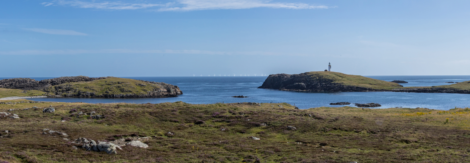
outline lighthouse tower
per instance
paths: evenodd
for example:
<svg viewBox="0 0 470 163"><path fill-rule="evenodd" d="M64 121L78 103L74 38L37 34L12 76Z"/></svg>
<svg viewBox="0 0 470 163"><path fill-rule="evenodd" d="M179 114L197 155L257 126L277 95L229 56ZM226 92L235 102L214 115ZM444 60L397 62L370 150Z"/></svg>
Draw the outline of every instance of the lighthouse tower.
<svg viewBox="0 0 470 163"><path fill-rule="evenodd" d="M331 71L331 63L329 63L328 70L329 71Z"/></svg>

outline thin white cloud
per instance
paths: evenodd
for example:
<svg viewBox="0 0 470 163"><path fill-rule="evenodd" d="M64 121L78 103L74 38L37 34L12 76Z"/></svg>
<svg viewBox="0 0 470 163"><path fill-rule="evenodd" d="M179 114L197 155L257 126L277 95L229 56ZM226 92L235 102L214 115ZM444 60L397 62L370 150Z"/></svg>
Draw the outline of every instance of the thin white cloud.
<svg viewBox="0 0 470 163"><path fill-rule="evenodd" d="M47 3L49 6L52 5L57 4L55 5L71 6L81 8L89 8L100 9L121 10L132 10L149 8L156 7L161 7L169 5L170 4L162 4L142 3L127 3L116 1L118 2L110 2L106 1L98 2L94 1L70 0L56 0L51 2ZM47 6L43 4L47 2L44 2L42 5Z"/></svg>
<svg viewBox="0 0 470 163"><path fill-rule="evenodd" d="M42 3L41 4L47 7L48 6L50 6L54 4L50 2L44 2Z"/></svg>
<svg viewBox="0 0 470 163"><path fill-rule="evenodd" d="M313 5L302 3L274 3L269 0L178 0L179 4L183 6L179 7L174 7L160 8L159 11L182 11L205 10L209 10L230 9L241 9L262 8L297 9L327 9L329 6L319 5Z"/></svg>
<svg viewBox="0 0 470 163"><path fill-rule="evenodd" d="M264 52L227 52L215 51L193 50L143 50L121 49L103 49L101 50L31 50L9 51L0 51L0 55L69 55L92 54L185 54L206 55L280 55L276 53Z"/></svg>
<svg viewBox="0 0 470 163"><path fill-rule="evenodd" d="M60 35L71 35L86 36L87 34L71 30L52 29L48 29L34 28L24 28L24 30L35 32L47 34Z"/></svg>
<svg viewBox="0 0 470 163"><path fill-rule="evenodd" d="M265 8L290 9L326 9L330 7L323 5L314 5L303 3L290 3L272 2L272 0L174 0L173 2L160 4L156 3L127 3L118 1L116 2L102 1L66 0L55 0L51 2L43 2L42 5L47 6L57 5L64 6L71 6L81 8L107 9L112 10L131 10L153 8L159 11L183 11L206 10L238 9Z"/></svg>

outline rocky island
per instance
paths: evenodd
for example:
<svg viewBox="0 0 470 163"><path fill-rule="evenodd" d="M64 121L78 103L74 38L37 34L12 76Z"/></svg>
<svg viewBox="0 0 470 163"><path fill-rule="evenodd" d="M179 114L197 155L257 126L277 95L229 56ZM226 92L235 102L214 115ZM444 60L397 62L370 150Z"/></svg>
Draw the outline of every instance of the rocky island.
<svg viewBox="0 0 470 163"><path fill-rule="evenodd" d="M21 95L25 94L29 95L33 94L36 95L45 95L49 97L68 97L91 98L148 98L175 97L184 93L176 86L164 83L153 82L129 79L112 77L108 77L92 78L84 76L77 76L75 77L63 77L38 81L27 78L17 78L0 80L0 88L5 96L3 97L12 96L11 92L15 92L15 97L17 94Z"/></svg>
<svg viewBox="0 0 470 163"><path fill-rule="evenodd" d="M298 74L291 75L287 74L280 74L270 75L263 84L263 85L258 88L273 89L282 90L286 91L309 92L356 92L379 91L389 91L398 88L404 87L396 83L379 80L356 75L349 75L341 73L335 72L323 72L319 71L317 72L309 72Z"/></svg>
<svg viewBox="0 0 470 163"><path fill-rule="evenodd" d="M365 77L357 75L350 75L337 72L321 71L316 72L309 72L298 74L278 74L270 75L259 88L301 92L362 92L379 91L402 92L431 93L461 93L470 94L470 81L462 82L450 85L426 87L404 87L394 82L389 82Z"/></svg>

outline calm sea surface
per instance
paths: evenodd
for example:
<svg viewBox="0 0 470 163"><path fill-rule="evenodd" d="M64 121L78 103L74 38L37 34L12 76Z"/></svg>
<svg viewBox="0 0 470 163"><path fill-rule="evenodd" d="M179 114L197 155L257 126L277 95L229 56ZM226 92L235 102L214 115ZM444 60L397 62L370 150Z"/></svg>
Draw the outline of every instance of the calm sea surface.
<svg viewBox="0 0 470 163"><path fill-rule="evenodd" d="M245 102L277 103L284 102L289 103L303 109L325 106L329 106L329 103L336 102L367 103L373 102L382 104L381 108L402 107L408 107L412 108L421 107L436 109L447 110L456 107L470 107L470 94L419 93L378 92L355 92L333 93L303 93L261 89L256 88L262 85L266 77L128 77L132 79L163 82L179 86L184 94L178 97L170 98L121 99L95 99L73 98L50 98L32 99L38 101L71 102L102 103L115 103L119 102L134 103L157 103L181 101L194 104L206 104L222 102L228 103ZM447 82L455 82L470 81L470 76L367 76L373 78L387 81L398 80L404 80L410 82L407 84L402 84L406 87L413 86L426 86L447 85ZM235 95L241 95L250 97L243 99L231 98ZM33 78L37 80L48 79L46 78Z"/></svg>

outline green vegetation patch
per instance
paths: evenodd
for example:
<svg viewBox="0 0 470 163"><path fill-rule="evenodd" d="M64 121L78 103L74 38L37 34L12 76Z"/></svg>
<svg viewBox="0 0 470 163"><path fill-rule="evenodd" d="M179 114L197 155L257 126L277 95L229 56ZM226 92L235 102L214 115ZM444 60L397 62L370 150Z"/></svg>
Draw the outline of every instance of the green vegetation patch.
<svg viewBox="0 0 470 163"><path fill-rule="evenodd" d="M373 89L386 90L391 90L397 88L402 88L402 86L396 83L379 80L365 77L357 75L349 75L337 72L329 72L318 71L314 72L309 72L306 74L310 75L313 79L317 79L321 78L333 80L335 84L336 83L343 84L343 85L360 87Z"/></svg>
<svg viewBox="0 0 470 163"><path fill-rule="evenodd" d="M19 96L17 97L32 96L41 96L45 95L45 92L40 91L36 90L26 90L14 89L10 89L0 88L0 98L8 97L12 97Z"/></svg>

